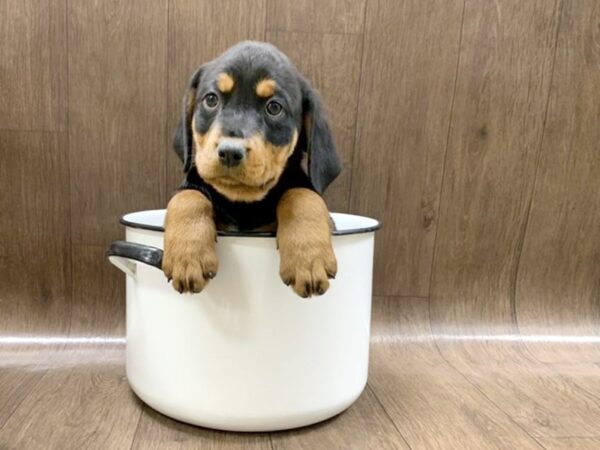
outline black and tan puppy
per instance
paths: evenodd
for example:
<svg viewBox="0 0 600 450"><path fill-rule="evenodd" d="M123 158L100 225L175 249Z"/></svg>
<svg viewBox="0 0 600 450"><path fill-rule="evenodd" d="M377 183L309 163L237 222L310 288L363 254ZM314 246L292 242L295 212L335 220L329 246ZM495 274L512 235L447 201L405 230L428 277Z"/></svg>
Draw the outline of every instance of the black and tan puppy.
<svg viewBox="0 0 600 450"><path fill-rule="evenodd" d="M340 172L340 164L318 96L285 55L269 43L243 42L228 50L218 58L200 67L192 77L184 101L182 118L176 132L175 149L185 165L186 179L167 207L163 269L166 276L172 279L173 287L181 292L200 292L217 271L218 263L215 252L217 229L252 230L275 224L280 258L280 276L299 296L306 297L324 293L329 287L328 279L336 276L337 266L331 243L331 226L327 208L320 194Z"/></svg>

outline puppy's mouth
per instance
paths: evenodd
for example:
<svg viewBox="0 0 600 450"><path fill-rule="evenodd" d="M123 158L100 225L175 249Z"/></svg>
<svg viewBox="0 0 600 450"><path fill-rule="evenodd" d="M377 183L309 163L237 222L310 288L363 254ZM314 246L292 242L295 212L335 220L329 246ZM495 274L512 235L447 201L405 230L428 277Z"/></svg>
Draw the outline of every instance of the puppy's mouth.
<svg viewBox="0 0 600 450"><path fill-rule="evenodd" d="M247 181L243 181L231 174L209 177L204 176L205 181L213 187L218 192L230 200L235 201L252 202L262 200L277 182L277 177L272 177L263 182L257 183L250 183Z"/></svg>
<svg viewBox="0 0 600 450"><path fill-rule="evenodd" d="M207 181L213 182L217 182L231 187L241 187L262 189L266 189L272 186L277 179L274 177L270 178L263 182L259 183L249 183L238 179L234 176L228 174L219 177L215 177Z"/></svg>

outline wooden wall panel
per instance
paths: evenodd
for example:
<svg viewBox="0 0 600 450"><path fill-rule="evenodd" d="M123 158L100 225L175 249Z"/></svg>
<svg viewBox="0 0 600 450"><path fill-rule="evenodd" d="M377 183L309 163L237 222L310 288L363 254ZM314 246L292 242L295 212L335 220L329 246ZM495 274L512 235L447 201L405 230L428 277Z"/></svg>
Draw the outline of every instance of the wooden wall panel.
<svg viewBox="0 0 600 450"><path fill-rule="evenodd" d="M41 130L66 130L66 68L66 2L62 0L5 0L0 3L0 129Z"/></svg>
<svg viewBox="0 0 600 450"><path fill-rule="evenodd" d="M73 267L73 303L70 320L70 336L81 337L89 336L90 330L94 330L94 334L98 336L120 337L125 335L125 275L108 262L105 256L106 248L101 246L73 245L72 255Z"/></svg>
<svg viewBox="0 0 600 450"><path fill-rule="evenodd" d="M516 291L516 304L519 329L524 334L570 335L589 342L548 347L545 343L528 343L529 349L544 361L571 359L581 360L585 357L600 361L600 349L588 341L600 333L600 304L599 299L600 257L600 115L600 9L596 1L564 1L551 94L539 168L527 231L525 238Z"/></svg>
<svg viewBox="0 0 600 450"><path fill-rule="evenodd" d="M182 165L172 149L172 137L181 113L182 100L189 79L199 65L212 60L232 45L242 40L265 40L265 30L266 0L259 0L251 2L243 0L225 0L217 2L200 2L193 0L171 0L169 10L169 39L168 43L169 53L168 96L168 124L167 179L166 190L168 199L184 178Z"/></svg>
<svg viewBox="0 0 600 450"><path fill-rule="evenodd" d="M2 157L0 167L0 269L0 336L42 336L48 334L60 334L66 332L71 304L71 277L69 179L66 139L65 133L0 131L0 150Z"/></svg>
<svg viewBox="0 0 600 450"><path fill-rule="evenodd" d="M362 33L364 12L366 0L331 0L327 1L315 0L302 0L291 2L276 0L269 0L267 15L267 20L270 30L277 31L286 31L306 33Z"/></svg>
<svg viewBox="0 0 600 450"><path fill-rule="evenodd" d="M347 212L348 206L352 168L351 164L355 138L356 118L359 90L360 69L362 54L362 36L356 34L304 33L281 31L267 31L267 40L275 45L288 55L301 72L306 76L322 97L334 136L337 148L343 162L343 171L327 190L324 196L331 211Z"/></svg>
<svg viewBox="0 0 600 450"><path fill-rule="evenodd" d="M598 301L599 193L598 143L599 90L599 10L594 0L481 1L303 0L291 3L276 0L205 2L186 0L3 1L0 5L0 206L9 213L0 216L0 315L0 334L67 333L71 322L73 335L123 333L122 275L106 263L102 249L124 233L116 221L121 212L163 206L182 178L181 167L170 146L187 80L195 68L242 39L268 39L285 51L323 95L346 170L325 195L331 209L367 214L383 220L384 228L378 233L374 291L380 295L432 297L432 315L437 333L503 333L520 331L525 334L570 335L596 341L600 316ZM544 350L529 342L528 349L544 362L575 359L589 344ZM594 349L584 358L595 363L599 356Z"/></svg>
<svg viewBox="0 0 600 450"><path fill-rule="evenodd" d="M353 164L350 209L354 212L373 216L383 221L384 227L377 235L375 274L375 293L379 295L401 295L424 296L428 294L431 262L444 155L457 60L462 9L461 1L402 1L382 0L368 3L365 32L364 57L358 108L357 135Z"/></svg>
<svg viewBox="0 0 600 450"><path fill-rule="evenodd" d="M458 77L442 193L432 288L432 319L442 332L495 333L512 332L513 300L516 270L541 142L552 69L558 18L558 4L544 0L527 2L509 1L499 3L469 0L466 4Z"/></svg>
<svg viewBox="0 0 600 450"><path fill-rule="evenodd" d="M73 213L72 220L73 243L107 245L110 241L123 235L117 220L120 214L131 211L161 207L165 201L166 96L165 89L167 52L167 0L96 2L74 0L69 2L69 141Z"/></svg>

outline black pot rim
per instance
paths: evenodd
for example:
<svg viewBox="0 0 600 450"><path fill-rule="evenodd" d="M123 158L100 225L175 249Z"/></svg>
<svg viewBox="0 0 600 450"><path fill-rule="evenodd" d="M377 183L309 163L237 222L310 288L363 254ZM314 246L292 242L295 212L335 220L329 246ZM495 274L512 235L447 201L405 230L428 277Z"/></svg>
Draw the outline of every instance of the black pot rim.
<svg viewBox="0 0 600 450"><path fill-rule="evenodd" d="M333 230L331 235L338 236L361 234L373 232L379 230L382 226L381 222L376 219L369 218L376 221L376 224L367 227L363 227L340 230ZM259 231L226 231L218 230L217 232L218 236L241 237L274 237L276 236L275 232ZM164 232L164 227L160 226L150 225L132 221L125 219L126 215L145 211L136 211L131 213L127 213L121 216L119 222L126 227L160 232ZM363 217L367 218L366 216L359 216Z"/></svg>

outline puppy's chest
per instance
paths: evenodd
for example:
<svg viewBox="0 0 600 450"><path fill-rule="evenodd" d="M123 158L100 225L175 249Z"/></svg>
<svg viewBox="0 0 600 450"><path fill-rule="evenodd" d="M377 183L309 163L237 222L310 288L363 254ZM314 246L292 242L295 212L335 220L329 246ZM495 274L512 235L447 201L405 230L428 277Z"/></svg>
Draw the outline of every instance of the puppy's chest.
<svg viewBox="0 0 600 450"><path fill-rule="evenodd" d="M267 194L264 199L256 202L234 202L219 193L199 176L196 170L192 169L187 175L179 189L194 189L203 193L212 203L215 215L215 221L219 229L226 231L275 231L277 205L283 194L289 189L302 187L312 189L309 179L299 166L295 164L287 167L277 184Z"/></svg>
<svg viewBox="0 0 600 450"><path fill-rule="evenodd" d="M267 198L259 202L249 203L233 202L213 200L213 204L217 228L226 231L271 231L275 230L277 201L274 199Z"/></svg>

